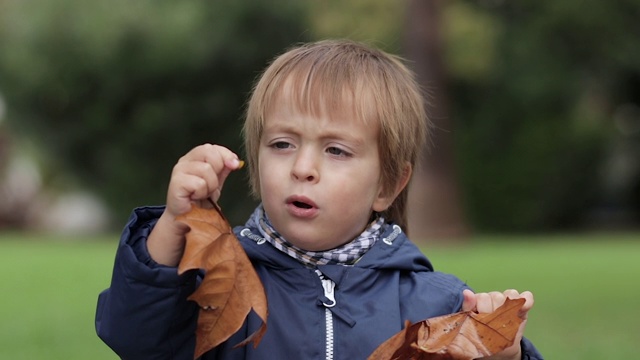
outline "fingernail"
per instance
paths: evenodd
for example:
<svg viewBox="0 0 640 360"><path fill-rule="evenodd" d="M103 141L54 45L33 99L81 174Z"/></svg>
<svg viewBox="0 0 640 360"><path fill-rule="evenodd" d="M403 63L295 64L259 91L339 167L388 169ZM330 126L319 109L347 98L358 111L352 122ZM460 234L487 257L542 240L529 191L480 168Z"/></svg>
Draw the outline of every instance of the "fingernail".
<svg viewBox="0 0 640 360"><path fill-rule="evenodd" d="M238 165L236 169L240 169L244 167L245 163L245 161L241 160L236 160L238 161Z"/></svg>

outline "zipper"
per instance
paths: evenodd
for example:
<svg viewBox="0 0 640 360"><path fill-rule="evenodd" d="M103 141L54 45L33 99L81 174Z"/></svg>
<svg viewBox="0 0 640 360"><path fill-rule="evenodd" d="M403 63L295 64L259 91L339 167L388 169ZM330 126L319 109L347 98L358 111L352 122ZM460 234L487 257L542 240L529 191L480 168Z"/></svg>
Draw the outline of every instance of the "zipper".
<svg viewBox="0 0 640 360"><path fill-rule="evenodd" d="M329 308L325 308L325 318L326 332L325 347L325 358L328 360L333 360L334 344L333 316L331 311Z"/></svg>
<svg viewBox="0 0 640 360"><path fill-rule="evenodd" d="M332 280L327 278L318 270L315 271L320 278L324 292L324 299L322 299L322 303L325 308L325 360L333 360L334 356L334 327L333 314L330 309L336 305L335 294L335 284Z"/></svg>

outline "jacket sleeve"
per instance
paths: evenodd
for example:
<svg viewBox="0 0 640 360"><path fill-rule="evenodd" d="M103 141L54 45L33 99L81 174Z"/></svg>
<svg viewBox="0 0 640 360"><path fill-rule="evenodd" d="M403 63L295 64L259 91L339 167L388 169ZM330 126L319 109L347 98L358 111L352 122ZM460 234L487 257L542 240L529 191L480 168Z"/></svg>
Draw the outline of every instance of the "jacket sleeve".
<svg viewBox="0 0 640 360"><path fill-rule="evenodd" d="M522 354L521 359L524 360L543 360L542 356L528 339L524 338L522 338L521 343L521 350Z"/></svg>
<svg viewBox="0 0 640 360"><path fill-rule="evenodd" d="M186 299L195 289L197 279L194 270L179 277L176 268L159 265L152 260L146 249L146 239L163 210L160 206L135 209L124 230L117 251L110 287L99 295L96 314L95 326L99 337L123 359L192 359L195 343L195 331L197 319L197 305Z"/></svg>

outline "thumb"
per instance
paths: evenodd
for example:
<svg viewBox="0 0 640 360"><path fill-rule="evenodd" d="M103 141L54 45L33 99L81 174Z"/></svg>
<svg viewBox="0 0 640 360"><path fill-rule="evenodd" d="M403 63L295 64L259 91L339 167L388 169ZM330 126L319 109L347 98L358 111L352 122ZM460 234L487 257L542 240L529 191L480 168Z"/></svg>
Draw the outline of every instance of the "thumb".
<svg viewBox="0 0 640 360"><path fill-rule="evenodd" d="M474 292L468 289L464 289L462 294L463 296L462 311L474 311L476 310L477 300L475 295Z"/></svg>

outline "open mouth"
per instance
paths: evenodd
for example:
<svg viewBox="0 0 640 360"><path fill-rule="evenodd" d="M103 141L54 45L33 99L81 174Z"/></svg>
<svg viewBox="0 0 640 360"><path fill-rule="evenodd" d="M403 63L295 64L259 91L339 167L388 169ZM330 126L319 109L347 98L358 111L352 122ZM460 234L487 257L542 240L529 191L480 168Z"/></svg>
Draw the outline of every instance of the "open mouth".
<svg viewBox="0 0 640 360"><path fill-rule="evenodd" d="M303 202L297 201L295 201L291 203L293 204L293 205L299 208L305 209L309 209L313 207L309 204Z"/></svg>
<svg viewBox="0 0 640 360"><path fill-rule="evenodd" d="M291 215L297 218L304 219L310 219L316 217L319 211L318 206L310 199L305 196L295 195L286 199L288 210Z"/></svg>

